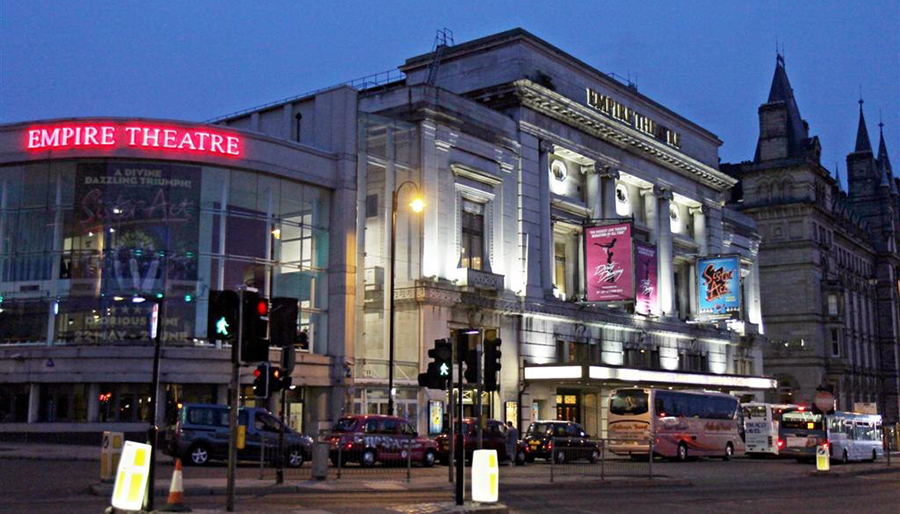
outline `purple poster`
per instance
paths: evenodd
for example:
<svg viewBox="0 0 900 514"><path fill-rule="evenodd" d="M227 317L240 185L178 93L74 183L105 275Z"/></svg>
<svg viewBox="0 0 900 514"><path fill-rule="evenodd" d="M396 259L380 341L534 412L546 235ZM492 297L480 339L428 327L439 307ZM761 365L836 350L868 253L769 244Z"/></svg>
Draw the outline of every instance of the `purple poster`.
<svg viewBox="0 0 900 514"><path fill-rule="evenodd" d="M587 228L585 240L587 296L587 302L599 302L632 300L634 296L633 278L632 229L630 222Z"/></svg>
<svg viewBox="0 0 900 514"><path fill-rule="evenodd" d="M645 315L658 315L657 288L658 265L656 251L656 247L645 243L635 242L635 311Z"/></svg>

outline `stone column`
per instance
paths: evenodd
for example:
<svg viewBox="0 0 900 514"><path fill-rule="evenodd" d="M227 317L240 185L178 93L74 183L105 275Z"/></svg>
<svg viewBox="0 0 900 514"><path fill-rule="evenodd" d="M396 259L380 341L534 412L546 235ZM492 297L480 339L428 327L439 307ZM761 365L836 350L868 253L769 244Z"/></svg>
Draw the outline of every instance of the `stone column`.
<svg viewBox="0 0 900 514"><path fill-rule="evenodd" d="M614 218L618 217L616 210L616 182L620 176L618 170L610 170L607 165L604 172L601 176L601 182L603 198L602 202L603 218Z"/></svg>
<svg viewBox="0 0 900 514"><path fill-rule="evenodd" d="M550 203L550 156L554 151L554 144L541 140L539 148L539 188L541 240L540 245L542 249L541 256L541 284L545 296L552 294L553 284L553 272L554 250Z"/></svg>
<svg viewBox="0 0 900 514"><path fill-rule="evenodd" d="M584 255L585 257L585 241L584 232L580 232L577 237L577 259L578 267L577 282L575 285L577 297L581 298L585 297L586 293L585 272L586 274Z"/></svg>
<svg viewBox="0 0 900 514"><path fill-rule="evenodd" d="M660 188L657 193L658 227L659 284L660 311L663 316L671 316L674 312L674 275L671 224L669 217L670 203L673 198L671 190Z"/></svg>
<svg viewBox="0 0 900 514"><path fill-rule="evenodd" d="M652 187L641 190L641 195L643 199L646 223L650 233L649 243L656 244L658 240L658 232L659 222L657 210L656 188Z"/></svg>
<svg viewBox="0 0 900 514"><path fill-rule="evenodd" d="M761 306L758 251L760 242L752 239L750 248L752 261L747 285L745 288L747 298L744 298L748 305L747 309L749 322L757 325L760 334L764 334L764 328L761 313Z"/></svg>
<svg viewBox="0 0 900 514"><path fill-rule="evenodd" d="M87 390L87 422L99 422L99 383L89 383Z"/></svg>
<svg viewBox="0 0 900 514"><path fill-rule="evenodd" d="M708 250L706 224L706 214L709 208L705 205L701 205L700 207L692 208L689 211L693 218L693 227L694 239L698 246L698 253L703 256L708 255Z"/></svg>
<svg viewBox="0 0 900 514"><path fill-rule="evenodd" d="M27 423L37 423L39 418L40 398L40 385L36 383L31 383L29 389L29 397L27 417Z"/></svg>
<svg viewBox="0 0 900 514"><path fill-rule="evenodd" d="M592 218L599 218L603 217L602 204L601 176L605 171L606 166L596 161L592 166L586 167L585 171L587 186L587 205L591 212Z"/></svg>

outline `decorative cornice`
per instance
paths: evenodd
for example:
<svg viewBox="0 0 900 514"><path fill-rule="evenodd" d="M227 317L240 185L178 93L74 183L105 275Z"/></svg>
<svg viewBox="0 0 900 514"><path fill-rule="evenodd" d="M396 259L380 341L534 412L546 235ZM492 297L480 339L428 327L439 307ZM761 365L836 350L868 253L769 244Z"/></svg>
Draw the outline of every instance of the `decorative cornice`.
<svg viewBox="0 0 900 514"><path fill-rule="evenodd" d="M546 140L541 140L539 144L539 149L540 153L545 154L550 153L554 153L555 149L555 145L551 142Z"/></svg>
<svg viewBox="0 0 900 514"><path fill-rule="evenodd" d="M496 176L488 172L457 163L451 163L450 167L454 175L470 179L491 186L495 186L502 183L502 178Z"/></svg>
<svg viewBox="0 0 900 514"><path fill-rule="evenodd" d="M551 206L566 212L568 212L581 217L591 218L592 213L591 209L581 205L576 204L556 195L551 195Z"/></svg>
<svg viewBox="0 0 900 514"><path fill-rule="evenodd" d="M699 181L717 190L727 189L737 184L737 179L645 136L635 130L607 118L574 101L526 79L522 79L513 83L522 105L567 124L616 146L644 154L661 165Z"/></svg>

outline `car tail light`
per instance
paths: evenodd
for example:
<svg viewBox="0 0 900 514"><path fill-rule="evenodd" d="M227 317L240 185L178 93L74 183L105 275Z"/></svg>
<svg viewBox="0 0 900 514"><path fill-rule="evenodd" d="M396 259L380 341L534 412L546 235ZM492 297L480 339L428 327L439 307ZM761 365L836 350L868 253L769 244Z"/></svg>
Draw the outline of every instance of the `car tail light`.
<svg viewBox="0 0 900 514"><path fill-rule="evenodd" d="M777 445L778 449L783 449L785 446L785 442L784 440L779 438L777 441Z"/></svg>
<svg viewBox="0 0 900 514"><path fill-rule="evenodd" d="M547 446L548 449L552 449L553 447L553 443L554 442L550 441Z"/></svg>

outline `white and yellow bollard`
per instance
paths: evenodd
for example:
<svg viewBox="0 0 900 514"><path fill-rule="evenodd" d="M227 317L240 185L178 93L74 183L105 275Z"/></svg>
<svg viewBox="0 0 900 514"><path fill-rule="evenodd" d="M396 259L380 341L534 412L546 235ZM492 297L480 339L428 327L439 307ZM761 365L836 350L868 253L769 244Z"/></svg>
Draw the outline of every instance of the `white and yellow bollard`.
<svg viewBox="0 0 900 514"><path fill-rule="evenodd" d="M147 491L151 449L150 445L130 441L126 441L124 446L116 475L115 485L113 491L111 505L117 509L137 511L142 508Z"/></svg>
<svg viewBox="0 0 900 514"><path fill-rule="evenodd" d="M471 477L471 496L473 501L487 503L493 503L498 501L499 493L499 472L497 454L496 450L475 450L473 455Z"/></svg>
<svg viewBox="0 0 900 514"><path fill-rule="evenodd" d="M100 478L102 482L111 482L115 476L124 443L124 434L121 432L104 431L101 448L101 476Z"/></svg>
<svg viewBox="0 0 900 514"><path fill-rule="evenodd" d="M829 471L830 467L830 459L829 448L828 444L821 444L816 447L816 459L817 471Z"/></svg>

